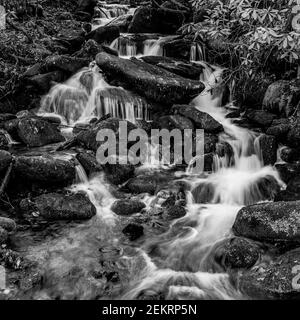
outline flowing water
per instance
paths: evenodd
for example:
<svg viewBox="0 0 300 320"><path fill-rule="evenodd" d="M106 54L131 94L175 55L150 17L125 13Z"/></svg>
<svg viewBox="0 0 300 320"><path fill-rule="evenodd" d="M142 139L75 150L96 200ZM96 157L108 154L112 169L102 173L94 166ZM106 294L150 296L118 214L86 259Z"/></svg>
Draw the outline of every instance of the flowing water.
<svg viewBox="0 0 300 320"><path fill-rule="evenodd" d="M232 151L232 155L214 156L213 171L195 173L188 168L185 172L175 172L169 168L153 161L157 146L150 146L151 151L147 163L138 169L138 173L145 172L155 175L163 172L167 175L170 188L177 182L181 182L188 186L185 197L187 201L187 215L172 222L162 221L160 217L146 213L137 216L145 225L145 235L132 243L120 232L130 219L117 216L109 209L119 194L114 187L106 182L102 173L88 178L81 165L76 166L77 177L76 182L70 189L74 191L86 192L97 209L97 215L89 221L80 224L72 223L54 226L43 233L25 231L14 239L15 248L31 261L36 261L45 278L43 287L30 294L37 299L84 299L113 298L134 299L162 297L168 299L232 299L243 298L223 266L218 262L217 253L222 241L232 236L231 229L238 211L245 205L272 200L274 188L284 186L277 173L272 166L264 166L260 150L258 134L233 124L231 119L226 118L227 109L221 105L222 97L222 69L209 65L202 61L197 61L205 68L200 80L206 84L205 90L190 103L193 107L208 113L223 125L225 132L219 135L219 142L228 144ZM74 125L78 122L87 122L94 117L100 117L108 113L116 117L134 122L138 119L150 120L149 107L143 99L119 87L110 86L95 66L82 70L64 83L54 86L42 101L41 114L52 113L60 116L66 124ZM162 39L144 40L141 51L129 37L123 35L111 45L124 56L135 56L142 54L160 55ZM149 212L160 207L160 203L155 196L141 195L140 199L144 201ZM198 47L191 47L191 61L201 60L205 54Z"/></svg>

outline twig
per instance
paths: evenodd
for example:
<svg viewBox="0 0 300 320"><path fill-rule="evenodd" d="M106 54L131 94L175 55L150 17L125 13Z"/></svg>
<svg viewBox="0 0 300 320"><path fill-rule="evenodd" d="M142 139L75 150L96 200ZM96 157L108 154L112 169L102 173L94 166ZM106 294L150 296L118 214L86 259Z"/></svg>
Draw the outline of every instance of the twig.
<svg viewBox="0 0 300 320"><path fill-rule="evenodd" d="M6 188L10 178L13 166L13 162L11 162L8 168L4 178L1 185L0 190L0 197L2 196Z"/></svg>

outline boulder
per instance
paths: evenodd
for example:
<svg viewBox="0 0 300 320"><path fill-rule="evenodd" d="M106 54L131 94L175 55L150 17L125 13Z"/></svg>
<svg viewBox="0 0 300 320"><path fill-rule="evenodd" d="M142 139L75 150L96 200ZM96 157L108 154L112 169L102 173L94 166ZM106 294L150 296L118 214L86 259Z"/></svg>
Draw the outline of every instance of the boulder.
<svg viewBox="0 0 300 320"><path fill-rule="evenodd" d="M86 12L92 15L94 11L94 9L97 4L97 0L78 0L77 12L78 11Z"/></svg>
<svg viewBox="0 0 300 320"><path fill-rule="evenodd" d="M56 126L40 118L22 118L18 123L17 129L18 135L22 142L31 147L36 147L43 146L49 144L61 142L65 140Z"/></svg>
<svg viewBox="0 0 300 320"><path fill-rule="evenodd" d="M293 193L297 193L300 194L300 174L298 175L297 175L291 178L288 183L287 186L286 190L289 192Z"/></svg>
<svg viewBox="0 0 300 320"><path fill-rule="evenodd" d="M170 206L166 207L163 213L164 218L165 218L168 220L172 220L179 219L185 216L187 212L186 213L186 209L183 206L179 205L172 205L174 206Z"/></svg>
<svg viewBox="0 0 300 320"><path fill-rule="evenodd" d="M196 81L186 79L169 72L160 68L136 59L131 59L131 60L119 58L105 53L101 53L96 56L96 61L99 67L103 70L109 81L113 81L126 88L131 89L143 96L153 101L167 105L178 103L188 102L203 91L204 87L203 83Z"/></svg>
<svg viewBox="0 0 300 320"><path fill-rule="evenodd" d="M194 128L192 121L185 117L180 115L171 115L167 116L159 117L158 122L160 129L166 129L170 131L174 129L178 129L182 131L185 129L188 129L193 130Z"/></svg>
<svg viewBox="0 0 300 320"><path fill-rule="evenodd" d="M62 71L56 70L58 71L54 71L43 74L36 75L27 79L26 80L25 84L28 84L28 88L26 88L30 91L31 90L40 94L46 94L50 89L53 83L57 82L63 82L65 79L65 75Z"/></svg>
<svg viewBox="0 0 300 320"><path fill-rule="evenodd" d="M273 125L266 130L266 134L268 135L275 136L277 140L282 142L286 142L287 136L288 133L290 129L290 125L288 124L280 124L276 125Z"/></svg>
<svg viewBox="0 0 300 320"><path fill-rule="evenodd" d="M297 119L291 126L290 130L288 133L287 140L287 144L292 147L296 148L300 148L300 119Z"/></svg>
<svg viewBox="0 0 300 320"><path fill-rule="evenodd" d="M192 106L186 105L174 105L171 111L175 114L179 114L190 119L194 123L196 128L199 129L204 129L205 132L210 133L219 133L223 131L224 131L224 129L222 125L211 116L208 114L199 110Z"/></svg>
<svg viewBox="0 0 300 320"><path fill-rule="evenodd" d="M0 172L1 172L8 168L8 167L12 161L12 156L9 152L2 150L0 150Z"/></svg>
<svg viewBox="0 0 300 320"><path fill-rule="evenodd" d="M111 207L111 210L118 215L124 216L128 216L139 212L147 206L142 202L137 200L126 199L123 199L115 201Z"/></svg>
<svg viewBox="0 0 300 320"><path fill-rule="evenodd" d="M286 183L288 183L295 175L299 175L300 173L300 163L291 164L285 163L279 163L275 165L276 170L278 171L281 179Z"/></svg>
<svg viewBox="0 0 300 320"><path fill-rule="evenodd" d="M15 160L14 169L16 174L18 178L22 178L31 181L44 183L48 184L57 183L71 183L75 178L75 166L74 162L68 160L64 160L56 158L47 154L42 154L40 155L17 156Z"/></svg>
<svg viewBox="0 0 300 320"><path fill-rule="evenodd" d="M280 149L280 157L283 161L288 162L292 162L300 160L300 150L298 149L286 147Z"/></svg>
<svg viewBox="0 0 300 320"><path fill-rule="evenodd" d="M273 165L277 160L277 148L278 146L277 141L275 137L263 134L259 138L259 143L261 151L261 154L264 165Z"/></svg>
<svg viewBox="0 0 300 320"><path fill-rule="evenodd" d="M120 36L120 31L118 27L116 26L106 25L108 26L101 26L94 30L89 33L86 37L87 40L92 39L98 43L101 44L106 43L110 44L112 41Z"/></svg>
<svg viewBox="0 0 300 320"><path fill-rule="evenodd" d="M27 200L22 200L20 206L21 210L26 214L33 214L47 220L84 220L89 219L96 214L96 210L95 206L91 203L88 197L84 193L68 194L48 193L34 198L32 202L28 202Z"/></svg>
<svg viewBox="0 0 300 320"><path fill-rule="evenodd" d="M47 57L42 67L42 71L45 72L49 72L59 70L65 73L69 76L76 73L78 71L84 67L88 67L90 61L86 59L75 57L64 55L55 55Z"/></svg>
<svg viewBox="0 0 300 320"><path fill-rule="evenodd" d="M182 60L189 61L190 59L191 47L193 43L192 40L185 38L174 38L176 39L171 39L167 41L163 44L164 51L166 56L169 57Z"/></svg>
<svg viewBox="0 0 300 320"><path fill-rule="evenodd" d="M286 80L280 80L273 83L269 86L265 94L263 102L263 109L270 112L282 115L286 117L290 116L295 110L300 100L300 79L290 81Z"/></svg>
<svg viewBox="0 0 300 320"><path fill-rule="evenodd" d="M128 238L130 241L134 241L141 237L144 233L144 229L143 226L135 223L130 223L122 230L123 234L125 234Z"/></svg>
<svg viewBox="0 0 300 320"><path fill-rule="evenodd" d="M129 26L128 31L130 33L153 33L170 34L174 34L178 28L180 28L185 20L185 15L180 10L176 11L172 11L168 10L151 8L150 6L142 6L137 9Z"/></svg>
<svg viewBox="0 0 300 320"><path fill-rule="evenodd" d="M276 115L263 110L254 110L248 109L245 114L245 117L249 120L254 124L260 127L261 127L265 128L270 126L272 123L276 116Z"/></svg>
<svg viewBox="0 0 300 320"><path fill-rule="evenodd" d="M102 166L98 163L96 157L94 153L90 151L81 151L83 152L79 152L76 156L77 159L83 167L87 174L90 175L94 174L95 173L103 171L103 170Z"/></svg>
<svg viewBox="0 0 300 320"><path fill-rule="evenodd" d="M12 232L16 230L16 225L15 221L9 218L4 217L0 217L0 228L2 228L8 232Z"/></svg>
<svg viewBox="0 0 300 320"><path fill-rule="evenodd" d="M133 177L135 170L134 166L130 164L120 164L116 163L118 164L107 164L103 166L104 171L106 175L107 180L111 183L116 184L114 185L119 185L125 182L131 178Z"/></svg>
<svg viewBox="0 0 300 320"><path fill-rule="evenodd" d="M216 151L216 146L218 142L218 136L217 136L213 134L208 133L204 133L204 153L207 154L212 153Z"/></svg>
<svg viewBox="0 0 300 320"><path fill-rule="evenodd" d="M151 177L147 175L140 175L129 180L126 186L132 193L137 194L145 193L154 194L158 185L156 180L155 177Z"/></svg>
<svg viewBox="0 0 300 320"><path fill-rule="evenodd" d="M201 75L203 71L203 67L199 65L192 63L188 63L181 60L169 58L170 57L158 56L144 56L140 58L140 59L145 62L159 67L176 74L185 78L191 79L194 80L199 80Z"/></svg>
<svg viewBox="0 0 300 320"><path fill-rule="evenodd" d="M299 273L300 257L300 250L290 251L280 256L269 263L250 270L243 273L238 276L239 289L243 294L255 299L299 299L300 297L299 282L297 282Z"/></svg>
<svg viewBox="0 0 300 320"><path fill-rule="evenodd" d="M128 31L129 26L133 18L133 15L129 14L125 14L120 16L115 18L115 19L110 22L109 21L109 26L119 27L120 32L125 33L129 32Z"/></svg>
<svg viewBox="0 0 300 320"><path fill-rule="evenodd" d="M245 237L263 242L290 244L300 244L300 201L294 201L292 202L284 202L264 203L248 206L243 208L239 211L232 229L236 235Z"/></svg>

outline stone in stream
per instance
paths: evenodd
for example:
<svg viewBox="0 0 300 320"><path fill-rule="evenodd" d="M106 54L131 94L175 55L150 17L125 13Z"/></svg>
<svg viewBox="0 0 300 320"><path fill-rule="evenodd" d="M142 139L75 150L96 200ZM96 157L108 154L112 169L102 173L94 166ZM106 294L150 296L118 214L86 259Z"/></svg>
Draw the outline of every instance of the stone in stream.
<svg viewBox="0 0 300 320"><path fill-rule="evenodd" d="M164 41L163 48L166 56L177 59L188 61L190 61L190 59L191 47L193 43L191 39L185 38L184 39L181 35L180 37L171 39L165 42Z"/></svg>
<svg viewBox="0 0 300 320"><path fill-rule="evenodd" d="M142 202L137 200L127 199L123 199L115 201L111 207L111 210L118 215L124 216L128 216L139 212L147 206Z"/></svg>
<svg viewBox="0 0 300 320"><path fill-rule="evenodd" d="M168 206L168 207L164 209L163 214L164 218L168 219L169 220L173 220L181 218L185 216L187 212L185 208L183 206L179 205L175 205L173 206Z"/></svg>
<svg viewBox="0 0 300 320"><path fill-rule="evenodd" d="M205 132L210 133L219 133L223 131L224 131L224 129L222 125L211 116L208 114L199 110L195 107L187 105L174 105L171 111L175 114L179 114L190 119L195 125L196 129L204 129Z"/></svg>
<svg viewBox="0 0 300 320"><path fill-rule="evenodd" d="M16 225L15 221L9 218L4 217L0 217L0 227L4 229L8 232L12 232L16 230Z"/></svg>
<svg viewBox="0 0 300 320"><path fill-rule="evenodd" d="M117 17L108 24L111 26L118 27L121 33L127 33L129 26L133 18L133 15L129 14L124 14L124 15Z"/></svg>
<svg viewBox="0 0 300 320"><path fill-rule="evenodd" d="M203 67L199 65L191 63L188 63L181 60L169 58L170 57L158 56L144 56L140 58L140 59L147 63L157 66L171 72L183 77L186 78L194 80L199 80L200 76L203 72Z"/></svg>
<svg viewBox="0 0 300 320"><path fill-rule="evenodd" d="M295 111L298 104L300 100L300 79L290 80L280 80L273 83L269 86L265 94L263 102L263 109L267 111L287 117L291 115Z"/></svg>
<svg viewBox="0 0 300 320"><path fill-rule="evenodd" d="M167 116L163 116L158 119L158 122L160 129L166 129L170 131L174 129L178 129L182 131L186 129L194 130L194 126L191 120L183 116L179 115L169 115Z"/></svg>
<svg viewBox="0 0 300 320"><path fill-rule="evenodd" d="M49 144L61 142L65 140L65 139L61 134L57 126L44 120L40 118L30 118L26 117L21 119L18 123L17 130L19 138L22 142L30 147L38 147L43 146Z"/></svg>
<svg viewBox="0 0 300 320"><path fill-rule="evenodd" d="M86 12L92 15L97 4L97 0L78 0L78 2L77 11Z"/></svg>
<svg viewBox="0 0 300 320"><path fill-rule="evenodd" d="M284 202L264 203L248 206L243 208L239 211L232 229L236 235L260 241L260 242L290 244L300 244L300 201L293 201L291 202Z"/></svg>
<svg viewBox="0 0 300 320"><path fill-rule="evenodd" d="M5 229L0 226L0 245L5 244L3 243L7 242L8 238L8 233Z"/></svg>
<svg viewBox="0 0 300 320"><path fill-rule="evenodd" d="M103 171L103 169L101 165L97 162L96 155L91 151L80 151L76 156L77 159L80 163L88 175L91 175L95 173Z"/></svg>
<svg viewBox="0 0 300 320"><path fill-rule="evenodd" d="M24 216L31 215L35 217L40 217L47 220L84 220L92 218L96 213L96 209L89 199L86 194L81 193L69 194L51 193L47 193L49 194L44 194L35 198L31 201L27 199L22 200L20 204L20 208Z"/></svg>
<svg viewBox="0 0 300 320"><path fill-rule="evenodd" d="M288 124L279 124L277 125L273 125L269 127L266 131L266 134L269 135L275 136L277 140L282 142L285 143L287 138L287 135L290 129L290 125Z"/></svg>
<svg viewBox="0 0 300 320"><path fill-rule="evenodd" d="M120 36L120 31L118 27L116 26L110 25L106 25L108 26L101 26L90 32L86 37L87 40L91 39L95 40L98 44L109 43L109 45L112 41Z"/></svg>
<svg viewBox="0 0 300 320"><path fill-rule="evenodd" d="M287 142L288 146L290 146L296 148L300 148L300 121L298 118L291 126L289 133L288 131Z"/></svg>
<svg viewBox="0 0 300 320"><path fill-rule="evenodd" d="M204 152L205 154L214 153L216 151L216 147L218 142L218 136L217 136L213 134L208 133L204 133Z"/></svg>
<svg viewBox="0 0 300 320"><path fill-rule="evenodd" d="M290 251L278 257L266 265L262 265L237 275L237 279L238 287L241 292L249 297L256 299L300 299L300 293L299 284L297 281L299 272L300 258L300 249L295 249L297 250Z"/></svg>
<svg viewBox="0 0 300 320"><path fill-rule="evenodd" d="M296 175L300 175L300 163L288 164L290 163L279 163L275 165L276 170L278 171L281 179L286 183L287 183Z"/></svg>
<svg viewBox="0 0 300 320"><path fill-rule="evenodd" d="M133 165L129 164L122 164L116 163L118 164L107 164L103 166L103 169L105 173L106 177L107 180L111 183L116 184L114 185L119 185L125 182L134 176L135 168Z"/></svg>
<svg viewBox="0 0 300 320"><path fill-rule="evenodd" d="M261 154L264 165L274 165L277 159L277 149L278 145L277 141L275 137L263 134L258 138L261 151Z"/></svg>
<svg viewBox="0 0 300 320"><path fill-rule="evenodd" d="M130 223L122 230L123 234L125 234L128 238L130 241L134 241L141 237L144 233L144 229L143 226L135 223Z"/></svg>
<svg viewBox="0 0 300 320"><path fill-rule="evenodd" d="M204 87L203 82L190 80L176 75L172 73L134 58L130 60L116 57L102 52L96 56L96 61L101 70L104 72L108 80L124 87L130 89L147 98L156 102L168 105L176 103L188 103L193 98L198 95L203 91Z"/></svg>
<svg viewBox="0 0 300 320"><path fill-rule="evenodd" d="M295 148L283 147L285 148L280 149L280 158L284 161L289 163L300 160L300 150Z"/></svg>
<svg viewBox="0 0 300 320"><path fill-rule="evenodd" d="M247 119L251 121L254 125L265 128L270 126L275 118L276 118L276 115L263 110L261 110L247 109L244 115Z"/></svg>
<svg viewBox="0 0 300 320"><path fill-rule="evenodd" d="M155 192L158 184L156 179L153 177L146 175L140 175L129 180L126 186L131 192L135 194L148 193L153 195Z"/></svg>
<svg viewBox="0 0 300 320"><path fill-rule="evenodd" d="M2 150L0 150L0 172L1 172L8 168L8 167L12 161L12 156L9 152Z"/></svg>
<svg viewBox="0 0 300 320"><path fill-rule="evenodd" d="M179 10L177 11L172 11L160 9L151 8L150 6L142 6L136 10L131 23L129 26L128 31L130 33L153 33L170 34L174 34L178 28L180 28L185 20L185 13Z"/></svg>
<svg viewBox="0 0 300 320"><path fill-rule="evenodd" d="M73 161L68 160L64 160L56 158L47 154L41 154L39 155L35 155L17 156L15 160L14 169L17 177L25 180L31 182L40 182L46 184L50 184L61 183L65 184L72 183L75 178L75 165Z"/></svg>

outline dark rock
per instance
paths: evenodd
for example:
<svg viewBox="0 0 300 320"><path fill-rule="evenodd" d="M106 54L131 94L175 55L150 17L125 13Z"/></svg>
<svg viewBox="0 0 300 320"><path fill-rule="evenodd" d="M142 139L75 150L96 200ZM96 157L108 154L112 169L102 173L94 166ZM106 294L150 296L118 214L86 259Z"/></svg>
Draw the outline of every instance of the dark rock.
<svg viewBox="0 0 300 320"><path fill-rule="evenodd" d="M0 228L0 245L1 245L7 241L8 239L8 232L4 229L1 227Z"/></svg>
<svg viewBox="0 0 300 320"><path fill-rule="evenodd" d="M265 203L258 204L242 208L239 212L233 226L233 232L237 235L264 242L277 243L289 243L293 244L295 243L300 244L300 201L295 201L293 202L287 202Z"/></svg>
<svg viewBox="0 0 300 320"><path fill-rule="evenodd" d="M287 147L285 147L280 150L280 157L283 161L288 162L292 162L300 160L300 150Z"/></svg>
<svg viewBox="0 0 300 320"><path fill-rule="evenodd" d="M215 192L215 187L210 183L200 183L199 185L195 187L192 191L192 193L195 203L197 203L204 204L209 203L213 200Z"/></svg>
<svg viewBox="0 0 300 320"><path fill-rule="evenodd" d="M190 120L194 122L196 128L199 129L204 129L205 132L210 133L219 133L223 131L224 130L222 125L211 116L208 114L204 112L197 110L195 107L187 105L173 105L172 110L175 114L179 114L190 119Z"/></svg>
<svg viewBox="0 0 300 320"><path fill-rule="evenodd" d="M112 211L118 215L124 216L128 216L139 212L147 206L142 202L137 200L125 199L121 199L123 200L118 200L114 202L111 208Z"/></svg>
<svg viewBox="0 0 300 320"><path fill-rule="evenodd" d="M125 33L129 32L128 31L129 26L133 18L133 15L129 14L124 14L124 15L117 17L108 24L111 26L118 27L120 31L120 32Z"/></svg>
<svg viewBox="0 0 300 320"><path fill-rule="evenodd" d="M287 135L290 129L290 125L286 124L280 124L278 125L269 127L266 132L267 135L271 135L275 136L278 141L286 142Z"/></svg>
<svg viewBox="0 0 300 320"><path fill-rule="evenodd" d="M37 156L20 156L16 157L14 168L17 176L30 181L34 181L46 183L50 184L58 182L65 183L71 183L75 178L75 164L68 160L64 160L58 159L46 154L42 154Z"/></svg>
<svg viewBox="0 0 300 320"><path fill-rule="evenodd" d="M300 297L297 280L297 274L300 263L300 251L299 249L288 252L272 261L267 265L252 269L241 274L238 278L239 288L241 292L254 299L299 299Z"/></svg>
<svg viewBox="0 0 300 320"><path fill-rule="evenodd" d="M85 151L81 151L83 152L79 152L76 156L77 159L83 167L87 174L90 175L94 174L95 173L103 171L103 170L102 166L98 163L95 155L93 152Z"/></svg>
<svg viewBox="0 0 300 320"><path fill-rule="evenodd" d="M48 193L34 198L33 202L28 204L27 200L23 200L20 204L21 209L26 215L30 213L43 218L47 220L82 220L89 219L96 214L96 209L85 194L81 193L72 194L68 194Z"/></svg>
<svg viewBox="0 0 300 320"><path fill-rule="evenodd" d="M37 75L27 79L26 82L27 83L31 86L32 90L41 94L44 94L48 92L54 82L60 82L64 81L65 77L64 73L61 71L53 71L48 73Z"/></svg>
<svg viewBox="0 0 300 320"><path fill-rule="evenodd" d="M171 115L169 116L164 116L159 118L158 123L159 123L160 129L165 129L169 130L178 129L182 131L185 129L189 129L193 130L194 128L194 126L192 122L187 118L183 116L177 115Z"/></svg>
<svg viewBox="0 0 300 320"><path fill-rule="evenodd" d="M286 183L288 183L292 177L293 178L295 175L299 175L300 173L300 164L289 164L285 163L285 164L280 163L275 165L276 170L279 172L280 176L281 179Z"/></svg>
<svg viewBox="0 0 300 320"><path fill-rule="evenodd" d="M278 145L275 137L273 136L269 136L264 134L259 137L259 143L261 150L262 159L265 165L273 165L277 160L277 149Z"/></svg>
<svg viewBox="0 0 300 320"><path fill-rule="evenodd" d="M9 152L2 150L0 150L0 172L1 172L8 168L8 167L12 161L12 156Z"/></svg>
<svg viewBox="0 0 300 320"><path fill-rule="evenodd" d="M185 19L185 15L179 11L169 11L161 9L156 9L149 7L139 7L135 12L131 23L128 29L128 33L153 33L170 34L174 34L177 29L182 25Z"/></svg>
<svg viewBox="0 0 300 320"><path fill-rule="evenodd" d="M190 39L182 38L178 38L180 39L175 38L168 41L163 44L164 51L166 56L171 58L180 59L188 61L190 60L190 54L191 50L192 42Z"/></svg>
<svg viewBox="0 0 300 320"><path fill-rule="evenodd" d="M104 171L106 175L107 180L112 183L116 185L120 185L128 180L133 177L135 169L133 165L129 164L107 164L103 166Z"/></svg>
<svg viewBox="0 0 300 320"><path fill-rule="evenodd" d="M260 255L259 248L253 241L245 238L235 237L226 240L222 243L223 251L222 258L225 268L236 269L248 269L255 265L258 260Z"/></svg>
<svg viewBox="0 0 300 320"><path fill-rule="evenodd" d="M231 118L229 119L238 118L240 117L240 111L238 110L233 110L235 111L230 111L227 115L226 113L226 118Z"/></svg>
<svg viewBox="0 0 300 320"><path fill-rule="evenodd" d="M11 135L11 137L15 140L19 140L18 131L18 127L19 119L13 119L5 122L3 126L4 126L4 128L7 132L7 133Z"/></svg>
<svg viewBox="0 0 300 320"><path fill-rule="evenodd" d="M131 223L127 225L122 231L129 239L130 241L134 241L141 237L144 233L144 229L142 225L137 224L133 223Z"/></svg>
<svg viewBox="0 0 300 320"><path fill-rule="evenodd" d="M7 113L5 113L0 113L0 123L3 122L14 119L17 117L13 114ZM1 109L0 111L1 112Z"/></svg>
<svg viewBox="0 0 300 320"><path fill-rule="evenodd" d="M284 202L291 201L296 201L300 200L300 193L296 193L290 192L286 190L281 190L276 196L274 200L275 202L286 201Z"/></svg>
<svg viewBox="0 0 300 320"><path fill-rule="evenodd" d="M293 193L297 193L300 194L300 173L299 175L292 177L289 181L287 185L286 191L287 190L289 192Z"/></svg>
<svg viewBox="0 0 300 320"><path fill-rule="evenodd" d="M263 106L264 110L268 111L285 116L286 117L290 116L295 110L300 100L300 81L296 79L291 81L285 80L280 80L271 84L266 91L265 96L263 102Z"/></svg>
<svg viewBox="0 0 300 320"><path fill-rule="evenodd" d="M86 12L92 15L97 4L97 0L78 0L77 12L78 11Z"/></svg>
<svg viewBox="0 0 300 320"><path fill-rule="evenodd" d="M187 213L185 208L183 206L179 205L176 205L168 207L164 210L164 214L163 214L166 219L171 220L178 219L184 217L186 214Z"/></svg>
<svg viewBox="0 0 300 320"><path fill-rule="evenodd" d="M201 93L205 86L201 82L185 79L160 68L132 58L131 60L118 58L104 53L99 53L96 58L96 61L98 65L105 73L109 81L117 80L119 84L133 90L151 100L168 105L176 103L180 103L189 102L192 98Z"/></svg>
<svg viewBox="0 0 300 320"><path fill-rule="evenodd" d="M203 67L199 65L192 63L188 63L181 60L178 60L167 57L161 56L144 56L140 58L140 59L147 63L157 66L171 72L183 77L186 78L194 80L199 80L201 75L203 71Z"/></svg>
<svg viewBox="0 0 300 320"><path fill-rule="evenodd" d="M206 154L211 153L216 151L216 146L218 142L218 137L215 135L207 133L204 133L204 153Z"/></svg>
<svg viewBox="0 0 300 320"><path fill-rule="evenodd" d="M34 147L43 146L49 144L61 142L65 140L56 126L50 123L39 118L22 118L18 123L17 132L18 130L18 135L22 142L23 142L30 147Z"/></svg>
<svg viewBox="0 0 300 320"><path fill-rule="evenodd" d="M136 194L146 193L153 194L155 193L157 185L157 183L156 178L145 175L140 175L129 180L126 186L130 191Z"/></svg>
<svg viewBox="0 0 300 320"><path fill-rule="evenodd" d="M291 128L288 134L287 139L287 144L292 147L296 148L300 148L300 119L297 119L291 126Z"/></svg>
<svg viewBox="0 0 300 320"><path fill-rule="evenodd" d="M87 40L92 39L96 41L97 43L101 44L106 43L110 44L112 41L120 36L120 31L118 27L116 26L112 26L109 25L105 26L101 26L96 29L92 31L86 36Z"/></svg>
<svg viewBox="0 0 300 320"><path fill-rule="evenodd" d="M16 222L15 224L14 220L10 219L11 218L0 217L0 227L4 229L8 232L12 232L16 230Z"/></svg>
<svg viewBox="0 0 300 320"><path fill-rule="evenodd" d="M74 74L81 69L88 66L90 61L89 60L76 57L73 57L65 55L55 55L53 56L49 56L44 63L42 68L44 72L49 72L58 70L62 71L68 75L70 75Z"/></svg>
<svg viewBox="0 0 300 320"><path fill-rule="evenodd" d="M248 109L245 114L245 117L256 125L263 128L268 127L271 125L276 116L276 115L273 114L265 111L263 110L254 110Z"/></svg>

